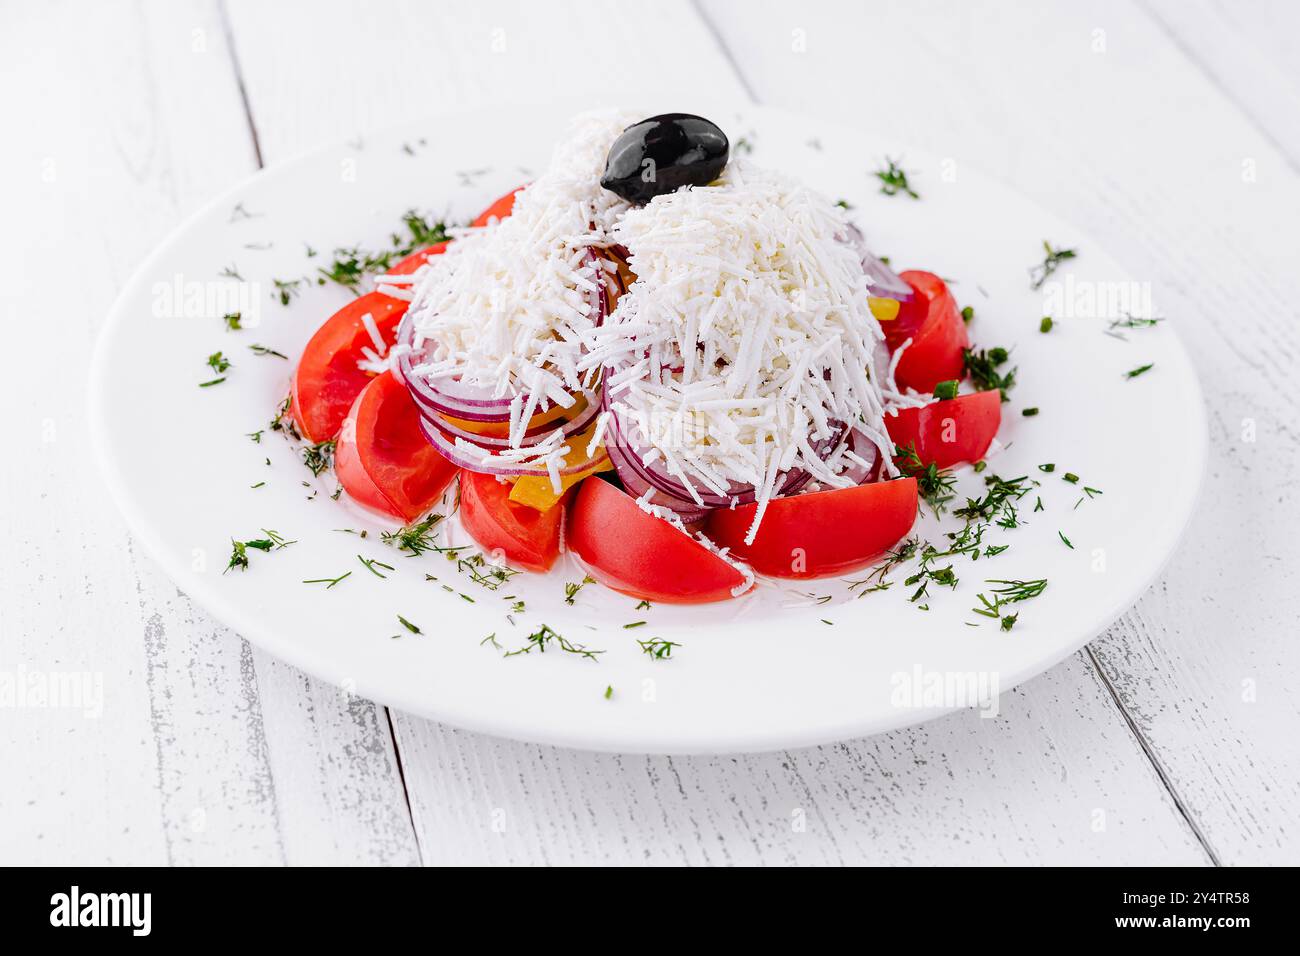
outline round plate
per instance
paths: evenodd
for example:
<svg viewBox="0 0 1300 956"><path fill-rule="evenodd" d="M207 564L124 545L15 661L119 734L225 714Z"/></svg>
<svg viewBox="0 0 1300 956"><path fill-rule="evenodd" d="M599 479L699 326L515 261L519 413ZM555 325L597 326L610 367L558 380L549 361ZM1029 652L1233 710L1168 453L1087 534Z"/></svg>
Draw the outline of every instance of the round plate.
<svg viewBox="0 0 1300 956"><path fill-rule="evenodd" d="M255 343L295 359L316 327L350 297L348 291L313 280L336 247L382 247L412 207L466 221L489 201L543 168L568 111L549 106L434 118L305 156L259 174L192 217L145 262L118 299L99 342L89 408L106 479L137 537L184 591L249 640L313 675L385 704L477 731L572 747L643 752L753 751L833 741L918 722L1012 687L1073 653L1132 604L1165 564L1193 508L1206 454L1204 410L1194 373L1170 325L1110 329L1121 308L1142 308L1150 293L1079 232L984 175L851 129L759 108L704 110L752 150L752 161L783 170L848 203L873 248L899 268L924 268L949 278L960 304L973 306L975 347L1009 347L1017 374L996 452L983 473L959 472L957 497L983 495L985 477L1026 477L1039 483L1019 503L1018 528L989 527L984 543L1010 546L997 556L949 558L960 582L911 600L914 563L892 572L887 591L831 580L765 586L742 600L704 607L650 607L589 583L567 604L564 584L582 580L581 569L564 562L549 575L518 574L496 591L480 586L441 553L407 557L381 542L382 523L333 498L333 475L312 476L295 447L266 426L285 393L293 362L250 350ZM991 579L1049 581L1042 594L1005 610L1019 615L1012 631L974 612ZM886 155L900 157L922 199L883 195L872 172ZM1080 250L1041 291L1031 291L1027 268L1043 259L1043 240ZM296 542L268 553L250 549L250 568L224 573L232 541L265 537L263 528ZM544 625L600 655L592 660L557 647L509 656ZM962 521L925 515L915 533L939 546ZM205 359L219 349L234 363L217 386ZM669 659L654 659L637 643L655 638L677 643ZM227 331L221 316L233 306L245 315L244 331ZM281 306L274 282L304 278ZM350 572L336 587L301 583ZM1041 315L1057 317L1050 334L1039 333ZM445 541L464 543L452 520Z"/></svg>

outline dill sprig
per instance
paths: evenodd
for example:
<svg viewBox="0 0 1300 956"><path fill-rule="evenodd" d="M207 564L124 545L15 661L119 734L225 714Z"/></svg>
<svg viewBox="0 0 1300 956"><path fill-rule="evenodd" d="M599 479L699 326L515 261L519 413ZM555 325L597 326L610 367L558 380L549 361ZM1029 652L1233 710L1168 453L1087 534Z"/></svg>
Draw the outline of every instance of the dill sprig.
<svg viewBox="0 0 1300 956"><path fill-rule="evenodd" d="M473 582L491 591L496 591L505 583L520 572L516 569L507 567L488 564L485 557L481 554L476 554L466 558L456 560L457 570L468 575Z"/></svg>
<svg viewBox="0 0 1300 956"><path fill-rule="evenodd" d="M336 446L336 441L331 439L306 446L302 450L302 461L316 478L331 467Z"/></svg>
<svg viewBox="0 0 1300 956"><path fill-rule="evenodd" d="M964 364L978 390L989 390L998 389L1004 402L1008 400L1008 391L1014 386L1017 369L1013 368L1004 374L997 370L1009 360L1010 353L1007 349L998 347L985 350L963 350Z"/></svg>
<svg viewBox="0 0 1300 956"><path fill-rule="evenodd" d="M375 559L368 559L358 554L357 558L371 573L380 578L386 579L388 576L377 569L381 568L390 571L396 570L391 566L386 564Z"/></svg>
<svg viewBox="0 0 1300 956"><path fill-rule="evenodd" d="M326 584L326 590L330 589L350 576L353 572L350 570L335 578L306 579L301 583L308 584L314 584L321 583Z"/></svg>
<svg viewBox="0 0 1300 956"><path fill-rule="evenodd" d="M248 549L253 549L265 552L281 549L297 542L286 540L277 532L263 528L262 531L267 537L243 541L231 539L232 547L232 553L227 566L222 574L234 569L247 570L249 563Z"/></svg>
<svg viewBox="0 0 1300 956"><path fill-rule="evenodd" d="M272 356L287 360L288 356L276 350L257 344L253 344L248 347L255 354L261 356Z"/></svg>
<svg viewBox="0 0 1300 956"><path fill-rule="evenodd" d="M1048 241L1044 240L1043 245L1045 256L1043 261L1029 269L1032 290L1039 290L1046 281L1059 267L1062 262L1076 258L1078 254L1075 249L1054 249Z"/></svg>
<svg viewBox="0 0 1300 956"><path fill-rule="evenodd" d="M678 643L657 638L637 642L643 652L655 660L670 659L674 648L678 648L684 645Z"/></svg>
<svg viewBox="0 0 1300 956"><path fill-rule="evenodd" d="M542 625L539 630L527 636L526 643L520 647L504 653L503 657L511 657L519 655L529 654L534 650L544 654L548 647L554 646L566 653L577 655L590 660L597 660L597 656L605 652L601 650L593 650L567 639L547 625Z"/></svg>
<svg viewBox="0 0 1300 956"><path fill-rule="evenodd" d="M921 499L931 506L936 518L942 513L954 496L953 491L956 480L951 470L938 468L934 462L924 466L913 445L904 446L895 445L895 462L904 476L916 478Z"/></svg>
<svg viewBox="0 0 1300 956"><path fill-rule="evenodd" d="M1131 379L1138 377L1154 367L1154 363L1149 363L1128 371L1124 373L1124 378Z"/></svg>
<svg viewBox="0 0 1300 956"><path fill-rule="evenodd" d="M384 543L397 547L399 551L406 551L413 557L436 548L433 542L436 534L433 530L443 518L441 514L433 513L414 525L406 526L394 532L383 532L380 537Z"/></svg>
<svg viewBox="0 0 1300 956"><path fill-rule="evenodd" d="M906 172L899 166L896 160L886 157L886 169L873 171L873 175L881 182L880 192L886 195L893 196L901 193L909 196L914 199L920 198L909 183Z"/></svg>
<svg viewBox="0 0 1300 956"><path fill-rule="evenodd" d="M594 583L594 579L589 576L584 576L583 580L577 583L569 582L564 585L564 603L571 606L575 604L576 597L583 587L589 583Z"/></svg>
<svg viewBox="0 0 1300 956"><path fill-rule="evenodd" d="M303 283L307 281L304 277L286 280L272 278L272 282L275 290L275 295L279 300L282 306L288 306L293 299L301 293Z"/></svg>
<svg viewBox="0 0 1300 956"><path fill-rule="evenodd" d="M375 251L357 247L336 248L333 252L334 259L329 266L317 269L321 277L359 294L362 281L369 275L384 273L398 260L416 251L450 239L445 221L426 218L413 209L402 216L405 235L394 233L391 237L391 248Z"/></svg>

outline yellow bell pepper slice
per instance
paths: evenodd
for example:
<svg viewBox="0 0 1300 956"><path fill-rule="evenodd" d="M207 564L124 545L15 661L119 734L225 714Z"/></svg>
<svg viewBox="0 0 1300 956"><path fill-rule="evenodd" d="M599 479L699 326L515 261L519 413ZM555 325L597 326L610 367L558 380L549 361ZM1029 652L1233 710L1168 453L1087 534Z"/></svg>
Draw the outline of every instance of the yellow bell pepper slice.
<svg viewBox="0 0 1300 956"><path fill-rule="evenodd" d="M547 511L557 503L567 489L595 473L613 469L613 465L602 444L588 457L587 448L596 427L594 423L585 430L567 439L570 449L564 460L564 468L590 462L587 466L567 475L561 476L561 491L556 493L548 473L517 477L509 496L511 501L531 507L539 511Z"/></svg>

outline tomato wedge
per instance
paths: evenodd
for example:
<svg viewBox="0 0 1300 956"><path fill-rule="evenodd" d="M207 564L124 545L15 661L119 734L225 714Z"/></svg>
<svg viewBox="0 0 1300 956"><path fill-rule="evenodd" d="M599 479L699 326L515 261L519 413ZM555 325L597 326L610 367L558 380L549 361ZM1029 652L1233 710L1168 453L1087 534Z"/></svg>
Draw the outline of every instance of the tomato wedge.
<svg viewBox="0 0 1300 956"><path fill-rule="evenodd" d="M934 464L943 469L962 462L976 462L984 457L1001 424L1001 397L999 391L994 389L936 402L924 407L902 409L895 415L886 415L884 420L891 439L898 447L912 447L923 466Z"/></svg>
<svg viewBox="0 0 1300 956"><path fill-rule="evenodd" d="M906 271L899 274L915 291L913 300L902 305L895 320L880 322L890 349L895 350L908 338L913 339L900 359L896 372L896 382L901 387L910 387L923 392L930 392L938 382L965 378L964 350L969 347L969 338L955 302L945 283L939 276L924 271Z"/></svg>
<svg viewBox="0 0 1300 956"><path fill-rule="evenodd" d="M357 398L341 430L335 454L335 470L339 482L353 499L366 506L398 517L408 523L415 521L436 503L457 473L457 467L445 459L427 440L419 428L417 408L405 386L387 372L372 379Z"/></svg>
<svg viewBox="0 0 1300 956"><path fill-rule="evenodd" d="M460 516L463 527L485 551L502 554L510 565L541 573L548 570L558 557L561 526L565 498L545 512L508 500L512 485L500 481L493 475L462 471L461 476Z"/></svg>
<svg viewBox="0 0 1300 956"><path fill-rule="evenodd" d="M743 543L758 507L752 504L714 511L710 515L705 533L761 573L780 578L811 578L848 572L871 564L910 531L918 512L918 489L914 477L811 493L770 501L752 545Z"/></svg>
<svg viewBox="0 0 1300 956"><path fill-rule="evenodd" d="M321 326L308 342L292 378L290 392L292 417L303 437L315 443L336 437L352 404L374 375L359 368L356 363L364 357L363 348L374 348L373 340L362 317L369 313L386 345L391 346L395 338L396 328L408 306L407 302L376 292L371 292L357 298L340 309ZM388 270L390 274L408 274L417 270L429 256L444 252L448 243L441 243L405 257Z"/></svg>
<svg viewBox="0 0 1300 956"><path fill-rule="evenodd" d="M567 526L567 547L584 562L593 578L613 589L640 599L670 603L702 603L730 599L746 580L745 575L695 540L664 521L642 511L633 498L609 482L592 477L581 484Z"/></svg>
<svg viewBox="0 0 1300 956"><path fill-rule="evenodd" d="M520 186L497 199L490 205L477 217L471 223L471 227L483 227L494 217L499 220L507 218L511 214L517 193L525 187Z"/></svg>

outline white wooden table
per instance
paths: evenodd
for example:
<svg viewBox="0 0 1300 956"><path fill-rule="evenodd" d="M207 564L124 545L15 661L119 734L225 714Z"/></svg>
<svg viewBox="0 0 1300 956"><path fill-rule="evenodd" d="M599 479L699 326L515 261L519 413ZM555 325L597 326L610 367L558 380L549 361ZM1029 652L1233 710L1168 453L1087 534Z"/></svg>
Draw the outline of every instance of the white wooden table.
<svg viewBox="0 0 1300 956"><path fill-rule="evenodd" d="M6 359L0 385L8 430L0 470L0 671L102 674L103 715L26 707L0 709L0 863L1138 863L1300 863L1300 431L1295 377L1300 357L1300 6L1287 0L1004 3L660 2L594 3L94 2L0 4L0 254ZM843 120L992 171L1090 232L1154 287L1191 351L1208 395L1212 453L1201 509L1166 574L1122 621L1073 658L1008 695L996 721L969 712L884 736L796 752L706 759L597 755L518 744L451 729L351 698L272 659L211 620L141 555L97 480L85 425L85 373L94 338L120 285L149 250L193 208L263 165L415 115L579 87L601 102L635 102L639 90L708 90Z"/></svg>

